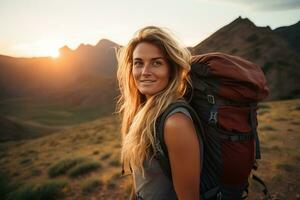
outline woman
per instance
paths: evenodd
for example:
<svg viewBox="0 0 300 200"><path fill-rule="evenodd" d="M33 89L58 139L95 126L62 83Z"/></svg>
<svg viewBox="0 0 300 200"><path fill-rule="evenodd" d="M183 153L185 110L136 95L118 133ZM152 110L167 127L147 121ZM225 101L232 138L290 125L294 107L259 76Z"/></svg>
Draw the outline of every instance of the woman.
<svg viewBox="0 0 300 200"><path fill-rule="evenodd" d="M178 43L170 33L162 28L153 26L149 26L141 29L137 32L134 38L129 41L128 45L122 48L118 53L118 59L119 67L117 73L121 95L118 103L119 111L123 117L121 129L122 135L122 148L121 155L122 161L126 169L132 168L135 193L137 198L147 200L153 199L157 200L168 199L199 200L200 154L199 142L193 122L187 110L183 108L174 110L168 117L164 126L164 136L170 162L172 175L172 182L164 175L156 159L156 147L155 128L156 120L171 103L182 99L187 87L190 83L188 75L190 68L190 60L191 56L188 50L179 45Z"/></svg>

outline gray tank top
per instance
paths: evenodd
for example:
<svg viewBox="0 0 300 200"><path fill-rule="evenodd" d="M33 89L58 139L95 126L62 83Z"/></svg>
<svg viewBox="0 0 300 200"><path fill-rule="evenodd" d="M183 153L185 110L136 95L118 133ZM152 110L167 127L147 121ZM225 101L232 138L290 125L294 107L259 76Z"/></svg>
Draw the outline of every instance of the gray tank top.
<svg viewBox="0 0 300 200"><path fill-rule="evenodd" d="M144 178L142 175L142 171L133 169L133 177L136 194L138 200L176 200L178 199L172 183L163 173L157 160L152 158L151 163L148 159L144 163ZM187 109L182 107L178 107L171 112L167 117L175 113L179 112L183 113L192 119Z"/></svg>

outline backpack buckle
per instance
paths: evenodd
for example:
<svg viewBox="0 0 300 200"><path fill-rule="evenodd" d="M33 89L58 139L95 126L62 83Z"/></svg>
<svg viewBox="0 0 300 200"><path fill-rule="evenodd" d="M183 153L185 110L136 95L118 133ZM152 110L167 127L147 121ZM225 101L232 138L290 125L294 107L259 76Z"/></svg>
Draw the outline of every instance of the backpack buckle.
<svg viewBox="0 0 300 200"><path fill-rule="evenodd" d="M217 112L215 112L211 111L210 113L210 117L208 121L209 124L216 124L217 122Z"/></svg>
<svg viewBox="0 0 300 200"><path fill-rule="evenodd" d="M216 199L218 200L222 200L222 195L221 191L219 191L216 196Z"/></svg>
<svg viewBox="0 0 300 200"><path fill-rule="evenodd" d="M211 104L215 104L215 99L213 95L207 95L207 101Z"/></svg>

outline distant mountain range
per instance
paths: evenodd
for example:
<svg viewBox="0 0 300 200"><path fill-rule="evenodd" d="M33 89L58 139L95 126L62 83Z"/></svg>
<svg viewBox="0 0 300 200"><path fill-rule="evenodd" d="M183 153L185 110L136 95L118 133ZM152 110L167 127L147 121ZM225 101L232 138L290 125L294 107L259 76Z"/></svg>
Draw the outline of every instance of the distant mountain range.
<svg viewBox="0 0 300 200"><path fill-rule="evenodd" d="M66 101L79 106L83 106L89 104L103 104L107 102L111 103L113 98L117 95L116 78L117 63L115 55L115 50L119 45L104 38L95 46L81 44L76 50L72 50L65 46L60 49L60 57L56 59L50 57L28 58L17 58L6 56L0 56L0 100L22 97L33 97L39 99L52 99L55 101Z"/></svg>
<svg viewBox="0 0 300 200"><path fill-rule="evenodd" d="M193 54L199 54L218 51L240 56L249 60L261 66L266 75L269 87L271 91L269 98L269 100L288 99L300 97L300 86L299 82L300 76L300 51L297 51L296 47L300 45L299 35L300 31L297 36L295 30L300 30L300 23L290 26L273 30L268 27L258 27L248 19L240 17L217 31L209 37L194 47L190 48Z"/></svg>
<svg viewBox="0 0 300 200"><path fill-rule="evenodd" d="M106 39L102 39L95 46L82 44L77 49L73 50L66 46L60 48L60 56L56 60L50 57L18 58L0 55L0 141L27 139L43 136L79 123L97 118L106 114L111 113L115 110L116 98L119 93L116 75L117 63L115 52L120 45ZM217 31L209 37L195 46L189 48L193 55L217 51L231 54L243 57L261 66L266 75L269 87L271 91L268 100L300 98L300 41L299 36L300 22L290 26L281 27L273 30L268 27L258 27L248 19L240 17Z"/></svg>
<svg viewBox="0 0 300 200"><path fill-rule="evenodd" d="M60 49L60 56L57 60L49 57L27 58L17 58L1 55L0 58L0 100L21 97L32 97L40 99L48 98L58 101L65 101L78 106L84 106L98 104L116 103L113 100L118 94L116 78L117 63L115 54L115 50L119 45L107 39L101 39L96 46L81 44L75 51L65 46ZM299 34L300 23L290 26L283 27L272 30L268 27L258 27L248 19L240 17L222 28L200 43L190 49L193 54L208 53L208 52L219 51L243 57L261 66L267 77L271 93L269 100L286 99L300 97L300 86L299 82L300 74L300 67Z"/></svg>

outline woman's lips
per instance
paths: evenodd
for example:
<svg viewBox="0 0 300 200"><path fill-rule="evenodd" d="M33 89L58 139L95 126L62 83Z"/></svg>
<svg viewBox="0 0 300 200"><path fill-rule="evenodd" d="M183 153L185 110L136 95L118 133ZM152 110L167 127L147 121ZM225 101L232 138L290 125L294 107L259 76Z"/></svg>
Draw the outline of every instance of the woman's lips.
<svg viewBox="0 0 300 200"><path fill-rule="evenodd" d="M147 83L151 83L156 81L154 80L140 80L140 82Z"/></svg>
<svg viewBox="0 0 300 200"><path fill-rule="evenodd" d="M151 85L157 81L151 80L141 80L140 83L142 85L146 85L144 86Z"/></svg>

